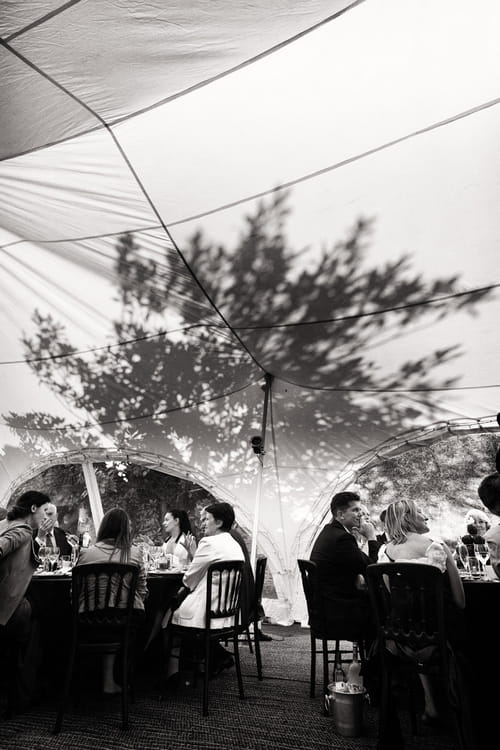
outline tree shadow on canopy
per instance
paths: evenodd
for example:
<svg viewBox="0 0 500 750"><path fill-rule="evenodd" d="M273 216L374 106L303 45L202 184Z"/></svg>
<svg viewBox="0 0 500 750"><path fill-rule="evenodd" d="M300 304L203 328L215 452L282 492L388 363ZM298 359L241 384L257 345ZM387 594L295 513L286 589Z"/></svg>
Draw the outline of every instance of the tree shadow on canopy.
<svg viewBox="0 0 500 750"><path fill-rule="evenodd" d="M300 264L305 252L292 248L286 234L287 196L278 192L246 218L238 243L232 249L209 242L200 231L193 235L180 256L167 247L163 258L145 257L135 235L123 235L117 240L115 267L121 310L119 319L111 321L110 346L81 354L72 344L63 326L51 316L34 311L35 335L23 339L27 359L36 377L69 404L89 414L89 421L77 423L42 412L10 413L4 417L27 449L35 453L42 434L53 449L85 447L95 442L95 431L113 438L117 445L132 441L139 448L143 439L168 445L168 453L196 465L210 458L214 465L226 462L227 436L232 434L231 451L247 455L246 462L255 461L248 448L248 424L260 424L262 404L248 398L248 386L269 373L307 394L298 401L284 399L280 407L280 427L294 441L302 458L321 465L322 453L348 458L344 447L356 433L380 432L381 439L433 407L423 393L419 400L394 398L394 390L447 388L455 382L440 374L440 366L461 355L460 338L415 359L405 358L389 372L382 371L373 352L379 344L419 325L430 325L461 310L472 312L489 296L488 290L462 295L459 277L426 279L411 267L410 255L374 266L366 258L375 221L360 217L345 237ZM175 331L165 331L163 322L174 307L178 324ZM182 411L182 420L172 424L169 417Z"/></svg>

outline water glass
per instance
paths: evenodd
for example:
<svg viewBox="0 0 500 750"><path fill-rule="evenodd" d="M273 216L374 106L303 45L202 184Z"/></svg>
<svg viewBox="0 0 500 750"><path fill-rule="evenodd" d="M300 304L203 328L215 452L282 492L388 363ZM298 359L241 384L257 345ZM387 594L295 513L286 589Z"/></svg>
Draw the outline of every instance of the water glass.
<svg viewBox="0 0 500 750"><path fill-rule="evenodd" d="M470 574L473 579L478 579L482 577L482 572L480 562L475 556L469 556L468 561L468 567Z"/></svg>
<svg viewBox="0 0 500 750"><path fill-rule="evenodd" d="M167 554L162 556L158 559L158 569L164 571L169 570L172 566L172 556L171 554Z"/></svg>
<svg viewBox="0 0 500 750"><path fill-rule="evenodd" d="M68 555L63 555L61 558L61 566L62 572L67 572L71 570L72 565L71 561L71 557Z"/></svg>
<svg viewBox="0 0 500 750"><path fill-rule="evenodd" d="M41 562L41 566L45 572L48 568L49 560L49 551L47 547L43 546L42 545L38 551L38 558L39 556Z"/></svg>

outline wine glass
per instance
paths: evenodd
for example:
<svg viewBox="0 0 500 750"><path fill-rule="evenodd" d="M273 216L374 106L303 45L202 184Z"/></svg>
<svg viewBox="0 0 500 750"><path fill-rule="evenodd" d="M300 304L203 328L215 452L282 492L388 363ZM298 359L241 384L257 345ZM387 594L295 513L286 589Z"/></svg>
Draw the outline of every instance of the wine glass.
<svg viewBox="0 0 500 750"><path fill-rule="evenodd" d="M60 555L60 551L59 547L55 546L49 549L48 558L50 561L52 571L56 571L58 566L58 560Z"/></svg>
<svg viewBox="0 0 500 750"><path fill-rule="evenodd" d="M41 567L44 572L47 568L46 561L50 560L49 559L50 549L45 546L41 546L38 551L38 556L41 562Z"/></svg>
<svg viewBox="0 0 500 750"><path fill-rule="evenodd" d="M457 545L456 550L463 569L466 575L470 575L469 562L469 554L467 546L460 537L457 541Z"/></svg>
<svg viewBox="0 0 500 750"><path fill-rule="evenodd" d="M158 560L162 553L162 546L150 545L150 570L156 570L158 566Z"/></svg>
<svg viewBox="0 0 500 750"><path fill-rule="evenodd" d="M482 572L483 578L486 575L485 568L489 558L489 549L487 544L482 543L476 544L475 542L474 547L474 552L476 557L480 561Z"/></svg>

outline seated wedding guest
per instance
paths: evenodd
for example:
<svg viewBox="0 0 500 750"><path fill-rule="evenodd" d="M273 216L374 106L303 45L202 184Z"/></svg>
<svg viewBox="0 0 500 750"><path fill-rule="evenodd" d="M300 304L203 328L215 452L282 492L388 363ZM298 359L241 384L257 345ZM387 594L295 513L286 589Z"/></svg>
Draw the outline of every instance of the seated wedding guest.
<svg viewBox="0 0 500 750"><path fill-rule="evenodd" d="M500 657L496 648L488 650L488 674L481 691L477 691L477 704L476 708L478 729L480 736L480 747L487 747L490 742L489 738L497 732L498 691L497 684L500 671ZM496 463L497 471L484 477L478 488L478 494L485 507L492 515L500 517L500 449L496 455ZM498 636L498 623L492 612L488 612L487 617L480 617L478 628L473 628L473 638L476 630L478 638L472 642L496 643ZM498 577L500 577L500 523L493 523L485 534L485 538L490 554L490 562Z"/></svg>
<svg viewBox="0 0 500 750"><path fill-rule="evenodd" d="M182 568L186 568L193 558L197 546L197 542L192 532L191 525L187 512L181 509L169 509L165 514L163 522L163 527L167 535L167 537L163 545L163 554L172 554L174 566Z"/></svg>
<svg viewBox="0 0 500 750"><path fill-rule="evenodd" d="M496 472L485 477L481 482L478 488L478 495L489 512L496 516L500 516L500 473ZM490 551L490 559L493 566L500 562L500 524L496 524L489 528L484 535Z"/></svg>
<svg viewBox="0 0 500 750"><path fill-rule="evenodd" d="M447 545L429 536L429 528L426 514L421 511L412 500L401 500L390 504L386 509L385 528L388 541L379 551L379 562L411 562L436 565L442 572L447 574L447 589L449 595L445 603L446 609L445 613L450 641L459 648L465 641L465 625L461 612L465 606L465 596L462 581L452 554ZM437 722L438 714L434 688L428 675L419 673L424 693L424 714L422 718L425 723L431 724ZM429 657L420 655L419 661Z"/></svg>
<svg viewBox="0 0 500 750"><path fill-rule="evenodd" d="M46 516L41 523L39 528L34 531L34 537L40 546L45 546L59 549L60 556L71 556L73 547L68 540L66 532L57 525L57 508L55 504L50 503L46 511Z"/></svg>
<svg viewBox="0 0 500 750"><path fill-rule="evenodd" d="M490 524L487 516L481 509L469 509L464 519L467 529L467 534L462 535L462 540L469 548L469 554L474 556L474 544L485 544L485 535L490 527Z"/></svg>
<svg viewBox="0 0 500 750"><path fill-rule="evenodd" d="M25 595L33 574L39 563L37 555L38 544L33 541L33 529L42 524L51 499L46 495L36 491L27 491L18 498L13 506L9 508L5 524L0 532L0 635L1 647L4 652L6 671L9 675L9 709L13 712L18 712L28 707L33 697L36 686L39 661L38 626L30 602Z"/></svg>
<svg viewBox="0 0 500 750"><path fill-rule="evenodd" d="M81 549L77 566L93 563L115 562L133 564L139 566L139 575L133 608L137 625L141 623L144 616L144 602L148 593L146 572L141 549L131 543L131 524L129 516L123 509L117 507L108 511L104 516L100 524L94 545ZM116 654L104 654L103 658L102 687L104 693L111 694L121 692L121 686L116 683L114 676L114 669ZM123 587L126 591L126 581Z"/></svg>
<svg viewBox="0 0 500 750"><path fill-rule="evenodd" d="M201 517L203 537L200 541L192 560L183 578L183 585L171 604L171 611L166 614L163 624L168 626L171 617L171 624L194 628L205 628L207 573L208 568L212 563L233 560L244 561L245 557L241 545L231 536L231 529L235 520L234 508L228 503L219 502L205 507ZM210 660L212 676L233 665L233 659L220 644L213 642ZM167 668L165 688L176 687L179 673L179 646L175 643ZM229 624L222 620L213 626L223 627Z"/></svg>
<svg viewBox="0 0 500 750"><path fill-rule="evenodd" d="M332 521L323 528L314 544L310 558L317 566L319 588L325 604L325 611L328 627L331 632L353 633L352 637L372 641L374 629L367 591L359 586L359 576L365 573L367 565L377 560L378 544L374 525L364 517L364 512L359 495L353 492L340 492L333 496L331 503ZM367 541L368 555L359 548L354 534L354 530Z"/></svg>

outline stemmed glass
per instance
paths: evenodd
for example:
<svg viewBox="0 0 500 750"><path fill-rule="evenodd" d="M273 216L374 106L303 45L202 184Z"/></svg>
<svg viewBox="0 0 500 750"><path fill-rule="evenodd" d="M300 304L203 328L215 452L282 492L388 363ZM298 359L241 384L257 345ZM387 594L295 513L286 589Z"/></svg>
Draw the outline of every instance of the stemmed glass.
<svg viewBox="0 0 500 750"><path fill-rule="evenodd" d="M457 553L466 575L468 576L470 575L469 560L469 555L467 546L460 537L457 541L457 545L456 550Z"/></svg>
<svg viewBox="0 0 500 750"><path fill-rule="evenodd" d="M151 570L156 570L158 566L158 560L162 553L162 547L160 546L151 545L149 550L150 558L150 566Z"/></svg>
<svg viewBox="0 0 500 750"><path fill-rule="evenodd" d="M53 571L57 570L58 561L60 553L59 547L55 546L50 548L48 552L48 558L51 564L50 568L52 572Z"/></svg>
<svg viewBox="0 0 500 750"><path fill-rule="evenodd" d="M41 546L38 551L38 556L41 562L42 569L45 571L46 569L46 560L49 560L50 549L45 546Z"/></svg>
<svg viewBox="0 0 500 750"><path fill-rule="evenodd" d="M474 544L474 551L476 558L480 561L482 571L483 579L486 575L485 568L489 558L489 547L485 544Z"/></svg>

